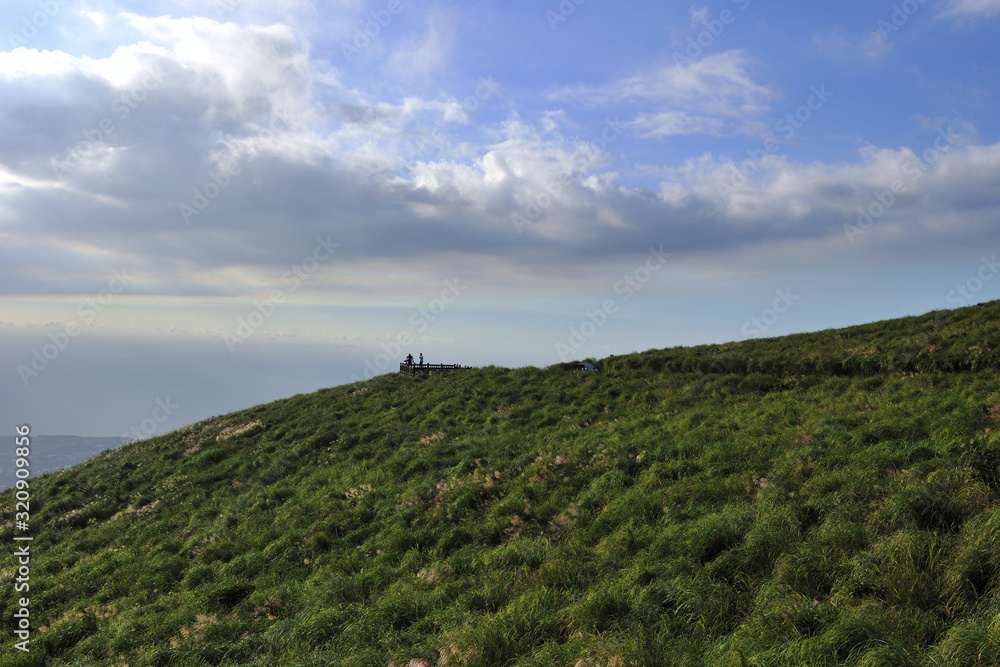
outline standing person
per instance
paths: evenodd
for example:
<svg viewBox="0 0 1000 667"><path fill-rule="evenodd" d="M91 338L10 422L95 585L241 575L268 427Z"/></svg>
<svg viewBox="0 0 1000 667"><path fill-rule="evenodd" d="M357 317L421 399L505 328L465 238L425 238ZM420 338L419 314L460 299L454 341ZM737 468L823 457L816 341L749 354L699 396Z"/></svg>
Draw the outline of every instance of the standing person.
<svg viewBox="0 0 1000 667"><path fill-rule="evenodd" d="M423 353L420 353L419 358L419 363L421 366L424 365L424 358Z"/></svg>
<svg viewBox="0 0 1000 667"><path fill-rule="evenodd" d="M408 354L406 358L406 363L409 367L414 365L414 360L412 354Z"/></svg>

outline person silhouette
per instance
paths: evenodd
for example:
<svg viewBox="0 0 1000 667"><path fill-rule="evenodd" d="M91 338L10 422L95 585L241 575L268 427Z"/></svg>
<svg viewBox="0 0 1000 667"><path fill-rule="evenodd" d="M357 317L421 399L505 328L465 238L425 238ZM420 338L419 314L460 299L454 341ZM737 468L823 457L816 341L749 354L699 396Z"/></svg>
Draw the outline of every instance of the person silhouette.
<svg viewBox="0 0 1000 667"><path fill-rule="evenodd" d="M419 358L419 363L421 366L424 365L424 357L423 353L420 353Z"/></svg>

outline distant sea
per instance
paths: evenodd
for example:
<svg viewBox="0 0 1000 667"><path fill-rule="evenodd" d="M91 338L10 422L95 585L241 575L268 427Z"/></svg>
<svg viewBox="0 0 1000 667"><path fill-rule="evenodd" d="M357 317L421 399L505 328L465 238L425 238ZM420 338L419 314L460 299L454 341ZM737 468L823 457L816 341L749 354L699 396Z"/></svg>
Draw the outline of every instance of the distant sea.
<svg viewBox="0 0 1000 667"><path fill-rule="evenodd" d="M30 435L30 479L43 474L79 464L108 449L116 448L128 440L118 437L94 437ZM14 487L16 480L16 456L14 436L0 436L0 490Z"/></svg>

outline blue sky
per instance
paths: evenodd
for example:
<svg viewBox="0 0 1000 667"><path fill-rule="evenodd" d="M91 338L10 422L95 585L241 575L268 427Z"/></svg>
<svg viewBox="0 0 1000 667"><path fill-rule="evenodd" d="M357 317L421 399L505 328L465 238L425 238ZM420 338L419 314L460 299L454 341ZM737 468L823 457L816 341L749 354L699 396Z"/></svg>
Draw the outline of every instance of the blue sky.
<svg viewBox="0 0 1000 667"><path fill-rule="evenodd" d="M649 349L818 330L998 299L997 232L1000 225L1000 63L995 56L1000 0L810 3L717 0L709 3L499 2L184 0L149 2L17 0L0 17L0 321L3 423L30 423L37 434L150 435L242 407L391 370L408 352L446 363L535 365Z"/></svg>

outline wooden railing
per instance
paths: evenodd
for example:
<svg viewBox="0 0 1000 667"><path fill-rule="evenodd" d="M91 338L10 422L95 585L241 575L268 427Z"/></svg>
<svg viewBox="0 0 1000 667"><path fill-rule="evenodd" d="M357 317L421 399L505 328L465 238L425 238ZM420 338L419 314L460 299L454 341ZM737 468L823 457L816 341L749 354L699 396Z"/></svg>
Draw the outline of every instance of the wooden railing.
<svg viewBox="0 0 1000 667"><path fill-rule="evenodd" d="M400 362L400 373L411 376L422 374L444 373L459 370L467 370L473 367L457 364L408 364L405 362Z"/></svg>

